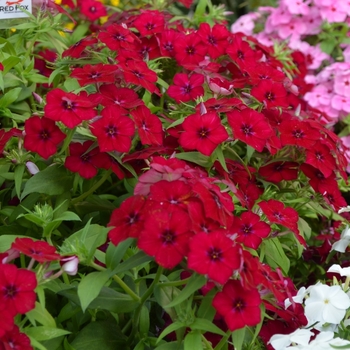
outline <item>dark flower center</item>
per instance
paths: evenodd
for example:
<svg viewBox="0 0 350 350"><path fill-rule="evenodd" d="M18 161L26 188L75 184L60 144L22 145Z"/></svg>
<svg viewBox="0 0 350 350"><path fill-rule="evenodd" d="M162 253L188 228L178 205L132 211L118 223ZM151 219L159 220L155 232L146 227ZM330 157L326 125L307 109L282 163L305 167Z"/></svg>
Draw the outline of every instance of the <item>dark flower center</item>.
<svg viewBox="0 0 350 350"><path fill-rule="evenodd" d="M108 125L110 126L106 127L106 130L105 128L107 136L112 137L114 137L118 132L117 133L117 128L113 125Z"/></svg>
<svg viewBox="0 0 350 350"><path fill-rule="evenodd" d="M294 137L300 139L304 137L304 132L302 130L298 129L296 131L295 129L292 133Z"/></svg>
<svg viewBox="0 0 350 350"><path fill-rule="evenodd" d="M175 236L174 232L168 229L162 233L162 237L161 238L164 244L169 245L175 242Z"/></svg>
<svg viewBox="0 0 350 350"><path fill-rule="evenodd" d="M6 298L10 298L11 299L15 298L16 294L17 296L18 290L15 285L9 285L4 288L4 294Z"/></svg>
<svg viewBox="0 0 350 350"><path fill-rule="evenodd" d="M207 128L203 127L199 129L197 133L200 138L203 139L208 137L209 135L209 130Z"/></svg>
<svg viewBox="0 0 350 350"><path fill-rule="evenodd" d="M195 53L195 48L192 46L187 46L186 51L186 53L190 55L194 55Z"/></svg>
<svg viewBox="0 0 350 350"><path fill-rule="evenodd" d="M236 299L235 299L233 303L233 309L238 312L240 312L244 310L246 306L246 304L244 300L240 298Z"/></svg>
<svg viewBox="0 0 350 350"><path fill-rule="evenodd" d="M173 51L174 49L173 44L170 42L168 42L163 45L163 46L165 50L169 51Z"/></svg>
<svg viewBox="0 0 350 350"><path fill-rule="evenodd" d="M324 159L323 155L319 152L317 152L316 151L315 156L318 161L323 161Z"/></svg>
<svg viewBox="0 0 350 350"><path fill-rule="evenodd" d="M90 12L94 13L98 10L97 9L95 6L91 6L89 10L90 10Z"/></svg>
<svg viewBox="0 0 350 350"><path fill-rule="evenodd" d="M90 78L95 79L100 77L101 75L101 73L97 72L91 72L90 74Z"/></svg>
<svg viewBox="0 0 350 350"><path fill-rule="evenodd" d="M64 100L62 103L62 107L66 110L74 110L74 108L76 104L73 102L69 100Z"/></svg>
<svg viewBox="0 0 350 350"><path fill-rule="evenodd" d="M253 130L252 126L245 124L244 123L241 127L242 132L246 135L251 135L253 131Z"/></svg>
<svg viewBox="0 0 350 350"><path fill-rule="evenodd" d="M252 233L252 226L248 224L246 224L242 226L241 231L245 234L243 235L248 235Z"/></svg>
<svg viewBox="0 0 350 350"><path fill-rule="evenodd" d="M41 131L39 135L42 140L46 140L50 139L50 134L48 130L45 129L41 130Z"/></svg>
<svg viewBox="0 0 350 350"><path fill-rule="evenodd" d="M273 215L277 220L282 221L283 219L283 215L279 212L274 212Z"/></svg>
<svg viewBox="0 0 350 350"><path fill-rule="evenodd" d="M277 164L279 165L275 165L274 168L275 171L280 172L283 170L284 166L281 164Z"/></svg>
<svg viewBox="0 0 350 350"><path fill-rule="evenodd" d="M80 158L83 163L86 163L90 161L90 156L87 154L85 154L80 157Z"/></svg>
<svg viewBox="0 0 350 350"><path fill-rule="evenodd" d="M132 225L139 221L140 217L139 216L136 212L133 212L128 215L127 220L126 220L128 225Z"/></svg>
<svg viewBox="0 0 350 350"><path fill-rule="evenodd" d="M147 25L145 26L147 30L151 30L154 29L155 25L152 23L147 23Z"/></svg>
<svg viewBox="0 0 350 350"><path fill-rule="evenodd" d="M240 50L238 50L237 53L237 57L242 60L244 60L244 53Z"/></svg>
<svg viewBox="0 0 350 350"><path fill-rule="evenodd" d="M267 92L265 95L266 99L270 101L276 100L275 99L275 94L271 92Z"/></svg>
<svg viewBox="0 0 350 350"><path fill-rule="evenodd" d="M131 72L138 78L141 79L143 78L143 74L138 71L135 70Z"/></svg>
<svg viewBox="0 0 350 350"><path fill-rule="evenodd" d="M220 261L222 258L222 253L221 249L216 248L212 247L208 252L208 254L209 258L213 261Z"/></svg>
<svg viewBox="0 0 350 350"><path fill-rule="evenodd" d="M186 84L182 89L185 94L189 94L192 90L192 86L191 88L190 84Z"/></svg>
<svg viewBox="0 0 350 350"><path fill-rule="evenodd" d="M208 42L213 45L216 45L217 43L217 41L215 37L211 35L209 35L208 38Z"/></svg>
<svg viewBox="0 0 350 350"><path fill-rule="evenodd" d="M113 38L116 40L121 41L125 41L126 39L127 38L123 35L119 33L115 33L117 34L113 35Z"/></svg>

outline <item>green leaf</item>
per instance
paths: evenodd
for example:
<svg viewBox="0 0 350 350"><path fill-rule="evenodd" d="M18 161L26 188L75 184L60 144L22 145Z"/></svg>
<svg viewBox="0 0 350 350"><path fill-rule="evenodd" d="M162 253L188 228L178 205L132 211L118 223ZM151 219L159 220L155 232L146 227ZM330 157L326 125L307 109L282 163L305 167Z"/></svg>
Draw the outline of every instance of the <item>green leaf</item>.
<svg viewBox="0 0 350 350"><path fill-rule="evenodd" d="M184 341L184 350L195 350L193 349L199 350L203 350L203 348L201 336L200 332L196 331L191 331L193 332L188 333L185 338Z"/></svg>
<svg viewBox="0 0 350 350"><path fill-rule="evenodd" d="M110 272L111 271L107 270L102 272L93 272L84 277L79 284L77 292L80 300L81 307L84 312L92 301L98 296L102 288L110 278Z"/></svg>
<svg viewBox="0 0 350 350"><path fill-rule="evenodd" d="M19 57L15 56L11 56L2 61L2 63L4 67L3 74L5 75L16 65L21 61Z"/></svg>
<svg viewBox="0 0 350 350"><path fill-rule="evenodd" d="M325 40L320 43L320 47L322 51L328 54L331 54L337 44L337 42L334 38L330 38L330 39Z"/></svg>
<svg viewBox="0 0 350 350"><path fill-rule="evenodd" d="M196 17L203 17L204 13L205 14L207 6L207 0L199 0L198 5L197 3L196 9L194 15Z"/></svg>
<svg viewBox="0 0 350 350"><path fill-rule="evenodd" d="M202 300L198 309L197 315L201 318L205 318L207 320L212 321L216 313L216 311L212 305L212 301L217 292L215 288L214 288L207 293Z"/></svg>
<svg viewBox="0 0 350 350"><path fill-rule="evenodd" d="M60 195L67 191L71 189L72 185L72 176L68 174L64 167L58 165L48 166L45 170L39 172L32 177L26 182L21 198L22 199L31 193L42 193L50 195Z"/></svg>
<svg viewBox="0 0 350 350"><path fill-rule="evenodd" d="M106 266L111 270L115 269L118 265L122 259L126 251L133 241L133 238L128 238L128 239L122 242L120 242L116 247L114 244L110 243L107 249L106 254Z"/></svg>
<svg viewBox="0 0 350 350"><path fill-rule="evenodd" d="M53 220L54 221L81 221L80 217L76 214L75 213L70 211L67 211L63 213L58 217Z"/></svg>
<svg viewBox="0 0 350 350"><path fill-rule="evenodd" d="M4 236L1 231L0 234L0 253L4 252L9 249L17 237L25 237L27 236L15 235L8 235L4 234ZM12 228L11 230L13 232L14 232Z"/></svg>
<svg viewBox="0 0 350 350"><path fill-rule="evenodd" d="M149 331L150 325L150 317L148 308L144 305L143 305L140 313L139 326L140 333L145 335L147 336Z"/></svg>
<svg viewBox="0 0 350 350"><path fill-rule="evenodd" d="M185 323L177 321L172 323L162 331L158 338L157 343L163 338L167 335L181 328L182 328L186 327Z"/></svg>
<svg viewBox="0 0 350 350"><path fill-rule="evenodd" d="M119 274L130 270L143 264L153 260L153 258L142 251L140 251L122 263L117 266L112 272L112 274Z"/></svg>
<svg viewBox="0 0 350 350"><path fill-rule="evenodd" d="M217 159L223 168L227 173L229 172L227 168L226 162L224 156L223 151L220 145L219 147L217 147L214 153L214 157L212 156L211 156L215 162L216 158Z"/></svg>
<svg viewBox="0 0 350 350"><path fill-rule="evenodd" d="M25 329L25 333L29 336L34 338L38 341L48 340L53 338L72 333L70 332L62 329L49 327L45 326L37 326L39 327L35 327L27 328Z"/></svg>
<svg viewBox="0 0 350 350"><path fill-rule="evenodd" d="M64 344L64 350L77 350L71 346L68 342L67 338L65 338L64 341L63 346Z"/></svg>
<svg viewBox="0 0 350 350"><path fill-rule="evenodd" d="M190 328L193 330L200 330L202 331L209 332L225 336L226 333L222 331L219 327L215 326L212 322L206 319L200 318L196 318L194 322L190 325Z"/></svg>
<svg viewBox="0 0 350 350"><path fill-rule="evenodd" d="M48 311L40 303L36 302L35 303L35 308L27 313L25 314L33 325L35 324L35 321L39 322L40 324L51 329L55 329L56 327L56 323L54 319Z"/></svg>
<svg viewBox="0 0 350 350"><path fill-rule="evenodd" d="M19 88L14 88L10 90L5 94L4 94L0 100L0 108L5 108L12 104L12 103L16 101L22 89L22 88L17 87Z"/></svg>
<svg viewBox="0 0 350 350"><path fill-rule="evenodd" d="M234 345L235 350L242 350L242 348L245 337L246 327L239 329L233 332L232 335L232 341Z"/></svg>
<svg viewBox="0 0 350 350"><path fill-rule="evenodd" d="M71 344L75 350L87 350L85 349L94 350L108 350L127 349L125 342L127 338L120 330L117 324L107 321L97 321L90 323L80 331L76 337Z"/></svg>
<svg viewBox="0 0 350 350"><path fill-rule="evenodd" d="M282 246L277 237L265 240L261 243L265 246L265 258L267 262L272 268L281 267L281 268L286 275L287 275L290 267L290 262L283 249Z"/></svg>
<svg viewBox="0 0 350 350"><path fill-rule="evenodd" d="M168 307L172 307L179 304L189 298L194 292L198 290L206 284L207 280L203 275L195 274L193 274L189 280L185 287L177 297L169 304L168 303Z"/></svg>
<svg viewBox="0 0 350 350"><path fill-rule="evenodd" d="M162 344L155 348L154 350L182 350L184 349L182 345L177 342L169 342ZM193 350L195 350L194 348Z"/></svg>
<svg viewBox="0 0 350 350"><path fill-rule="evenodd" d="M209 157L206 156L199 152L187 152L183 153L178 153L174 156L177 158L183 160L189 161L199 165L206 168L212 166L212 162L211 162Z"/></svg>

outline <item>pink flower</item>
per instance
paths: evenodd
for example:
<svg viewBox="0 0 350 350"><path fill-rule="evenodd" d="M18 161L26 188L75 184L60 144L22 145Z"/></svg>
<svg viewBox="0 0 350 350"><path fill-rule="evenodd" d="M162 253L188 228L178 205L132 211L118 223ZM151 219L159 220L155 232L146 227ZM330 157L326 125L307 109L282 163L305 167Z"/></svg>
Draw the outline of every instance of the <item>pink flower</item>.
<svg viewBox="0 0 350 350"><path fill-rule="evenodd" d="M232 25L231 27L231 31L232 33L236 33L240 32L247 35L252 35L255 25L254 20L258 19L261 15L258 13L254 13L254 12L242 16L237 19Z"/></svg>
<svg viewBox="0 0 350 350"><path fill-rule="evenodd" d="M350 73L348 70L346 73L341 75L341 74L335 76L334 83L334 91L338 94L348 97L350 97Z"/></svg>
<svg viewBox="0 0 350 350"><path fill-rule="evenodd" d="M330 23L339 22L344 22L347 16L347 13L339 6L337 6L337 2L333 2L328 6L321 6L320 9L320 14L323 20L325 20Z"/></svg>
<svg viewBox="0 0 350 350"><path fill-rule="evenodd" d="M331 106L335 109L339 111L345 111L346 113L350 113L350 99L347 97L346 97L339 95L333 95L332 99L331 100Z"/></svg>
<svg viewBox="0 0 350 350"><path fill-rule="evenodd" d="M331 98L328 92L328 89L323 85L317 85L312 91L305 94L304 98L308 103L311 107L317 108L321 105L329 105L330 103Z"/></svg>
<svg viewBox="0 0 350 350"><path fill-rule="evenodd" d="M311 1L309 0L306 1L302 0L283 0L282 3L283 4L287 7L290 13L295 14L308 15L310 7L309 6L309 5Z"/></svg>

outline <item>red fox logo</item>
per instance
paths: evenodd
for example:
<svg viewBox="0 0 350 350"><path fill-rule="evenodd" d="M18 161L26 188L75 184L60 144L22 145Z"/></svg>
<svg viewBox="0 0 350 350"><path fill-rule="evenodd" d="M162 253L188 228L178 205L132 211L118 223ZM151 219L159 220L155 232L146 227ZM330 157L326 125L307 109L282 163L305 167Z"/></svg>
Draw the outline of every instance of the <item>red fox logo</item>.
<svg viewBox="0 0 350 350"><path fill-rule="evenodd" d="M14 5L18 5L22 3L24 1L22 0L17 0L15 1L6 1L6 5L9 6Z"/></svg>

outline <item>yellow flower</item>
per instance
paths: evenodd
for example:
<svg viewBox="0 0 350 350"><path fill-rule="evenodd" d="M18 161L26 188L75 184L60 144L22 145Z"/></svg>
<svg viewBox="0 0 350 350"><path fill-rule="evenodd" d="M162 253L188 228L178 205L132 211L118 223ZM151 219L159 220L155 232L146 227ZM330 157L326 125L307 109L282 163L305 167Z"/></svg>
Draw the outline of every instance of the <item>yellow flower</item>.
<svg viewBox="0 0 350 350"><path fill-rule="evenodd" d="M61 5L62 1L63 0L55 0L55 3L59 5Z"/></svg>
<svg viewBox="0 0 350 350"><path fill-rule="evenodd" d="M103 23L107 22L108 18L108 16L104 16L99 19L100 20L100 24L105 24Z"/></svg>
<svg viewBox="0 0 350 350"><path fill-rule="evenodd" d="M120 2L120 0L111 0L111 5L116 6L116 7L119 6Z"/></svg>

